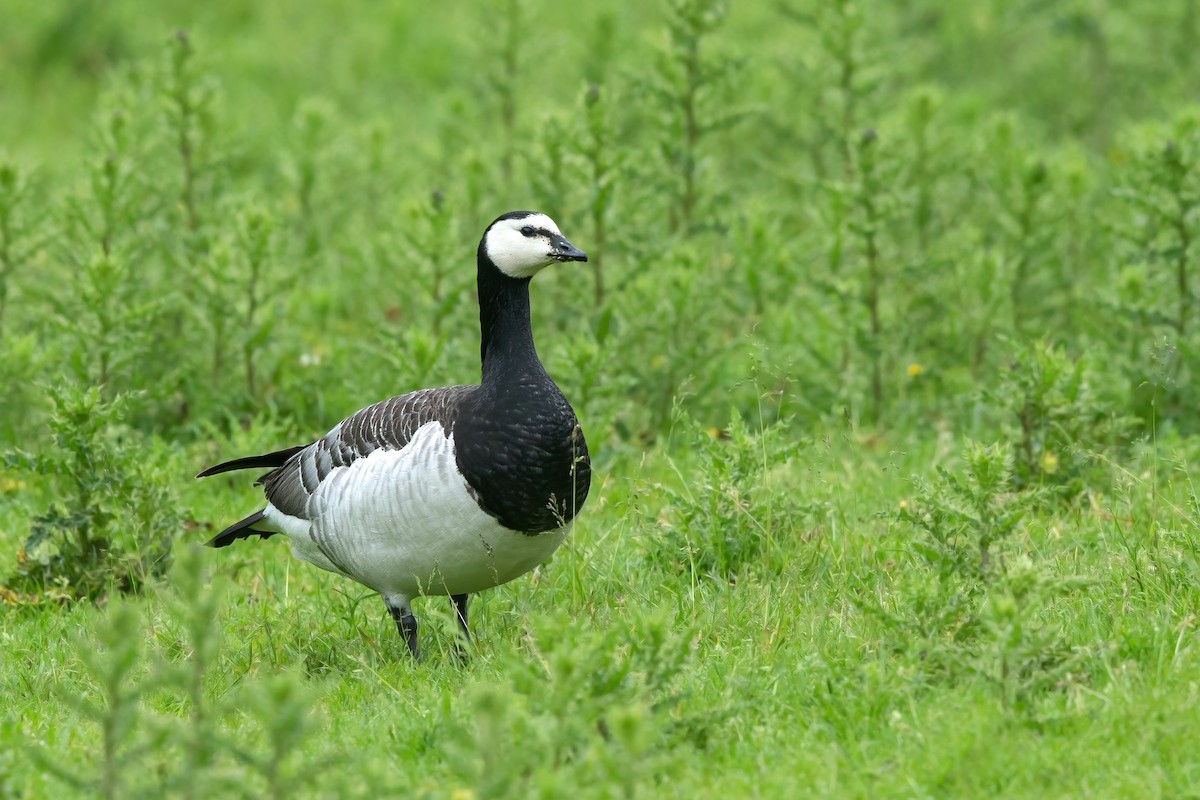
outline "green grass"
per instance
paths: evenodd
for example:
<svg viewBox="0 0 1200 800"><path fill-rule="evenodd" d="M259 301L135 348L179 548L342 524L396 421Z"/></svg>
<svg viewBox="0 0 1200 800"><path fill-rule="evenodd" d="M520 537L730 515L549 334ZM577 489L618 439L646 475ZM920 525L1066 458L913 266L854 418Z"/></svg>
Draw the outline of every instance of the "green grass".
<svg viewBox="0 0 1200 800"><path fill-rule="evenodd" d="M0 28L0 688L0 796L798 797L1183 797L1200 795L1200 556L1195 466L1200 446L1191 388L1200 362L1195 270L1200 229L1200 121L1193 90L1200 19L1191 2L1016 4L1004 2L714 4L700 0L570 7L534 0L427 8L357 4L18 3ZM534 325L542 358L579 413L596 461L592 495L564 547L537 572L472 600L472 657L455 658L454 619L445 598L418 600L426 660L414 665L380 601L366 589L293 560L278 538L211 552L194 547L259 502L247 475L191 480L201 466L315 437L362 404L417 387L471 381L479 371L472 254L484 225L500 211L545 209L599 267L548 269L533 286Z"/></svg>

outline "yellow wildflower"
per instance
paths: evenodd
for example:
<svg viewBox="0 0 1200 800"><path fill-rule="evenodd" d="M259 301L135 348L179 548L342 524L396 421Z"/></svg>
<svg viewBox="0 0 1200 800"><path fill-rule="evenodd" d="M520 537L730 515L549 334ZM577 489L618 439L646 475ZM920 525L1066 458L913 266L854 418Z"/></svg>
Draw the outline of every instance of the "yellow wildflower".
<svg viewBox="0 0 1200 800"><path fill-rule="evenodd" d="M1053 474L1057 472L1058 466L1058 458L1052 451L1045 451L1041 459L1041 470L1047 474Z"/></svg>
<svg viewBox="0 0 1200 800"><path fill-rule="evenodd" d="M907 375L911 378L915 378L923 373L924 370L921 364L913 362L909 364L906 369Z"/></svg>

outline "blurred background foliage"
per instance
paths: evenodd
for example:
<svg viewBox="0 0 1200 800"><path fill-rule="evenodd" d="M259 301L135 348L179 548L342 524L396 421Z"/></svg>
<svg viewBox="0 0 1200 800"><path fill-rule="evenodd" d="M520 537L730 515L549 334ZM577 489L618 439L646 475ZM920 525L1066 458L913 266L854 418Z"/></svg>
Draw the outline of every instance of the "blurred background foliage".
<svg viewBox="0 0 1200 800"><path fill-rule="evenodd" d="M1090 358L1112 413L1188 427L1178 388L1194 371L1193 246L1197 129L1193 110L1196 13L1192 3L782 3L755 9L698 2L575 10L512 0L489 14L466 2L419 10L406 3L237 6L215 3L11 3L0 41L0 137L5 155L4 370L11 397L0 410L0 428L10 437L51 410L38 386L63 371L110 394L140 391L133 427L187 439L263 414L305 421L311 434L364 400L474 371L469 259L477 233L499 209L543 207L599 257L597 273L550 272L535 310L544 355L606 444L645 443L663 431L675 398L706 419L758 409L755 392L739 390L756 355L772 374L771 411L812 421L840 413L887 430L938 417L974 430L998 422L972 397L1001 381L1022 343L1040 340Z"/></svg>

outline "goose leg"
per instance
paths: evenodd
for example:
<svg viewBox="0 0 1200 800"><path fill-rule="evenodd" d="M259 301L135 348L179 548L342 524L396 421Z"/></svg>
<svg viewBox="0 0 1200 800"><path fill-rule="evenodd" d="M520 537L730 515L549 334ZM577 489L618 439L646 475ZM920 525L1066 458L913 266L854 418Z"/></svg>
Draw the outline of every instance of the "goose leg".
<svg viewBox="0 0 1200 800"><path fill-rule="evenodd" d="M470 636L468 626L468 594L464 594L451 595L451 599L455 610L458 623L464 638L469 642Z"/></svg>
<svg viewBox="0 0 1200 800"><path fill-rule="evenodd" d="M418 623L409 606L407 598L385 598L385 604L391 616L396 623L399 634L405 641L414 660L420 660L420 655L418 641Z"/></svg>

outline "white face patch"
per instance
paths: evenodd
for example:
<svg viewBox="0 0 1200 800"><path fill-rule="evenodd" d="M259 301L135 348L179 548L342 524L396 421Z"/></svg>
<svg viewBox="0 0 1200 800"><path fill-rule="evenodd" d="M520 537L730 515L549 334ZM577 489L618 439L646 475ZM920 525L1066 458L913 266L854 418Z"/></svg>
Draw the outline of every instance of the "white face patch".
<svg viewBox="0 0 1200 800"><path fill-rule="evenodd" d="M500 220L489 229L485 238L485 249L488 256L500 271L513 278L529 278L554 261L553 243L549 235L562 236L555 222L544 214L535 213L521 218Z"/></svg>

